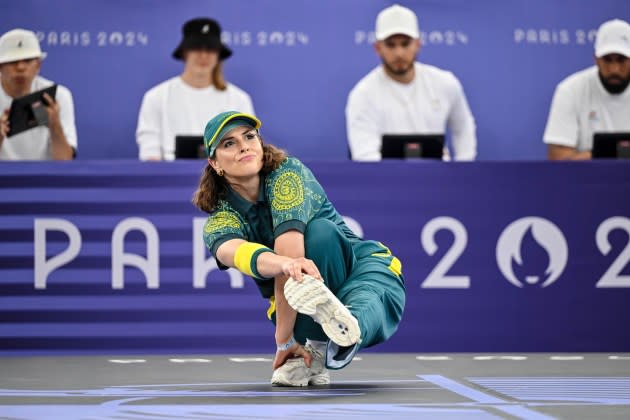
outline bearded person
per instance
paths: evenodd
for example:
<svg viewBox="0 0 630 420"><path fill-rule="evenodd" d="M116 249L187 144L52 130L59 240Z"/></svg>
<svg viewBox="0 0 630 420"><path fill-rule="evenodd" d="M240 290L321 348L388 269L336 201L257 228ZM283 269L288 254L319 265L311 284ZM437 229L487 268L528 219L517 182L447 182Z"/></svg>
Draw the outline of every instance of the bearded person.
<svg viewBox="0 0 630 420"><path fill-rule="evenodd" d="M376 20L374 48L382 63L359 81L349 94L345 111L348 141L352 159L356 161L381 161L382 136L388 134L443 134L450 130L450 148L455 160L474 160L477 153L476 126L461 84L451 72L416 61L421 48L420 32L416 15L412 10L398 5L394 5L381 11ZM450 159L448 147L444 147L443 159Z"/></svg>
<svg viewBox="0 0 630 420"><path fill-rule="evenodd" d="M630 90L628 86L630 82L630 24L617 18L603 23L598 30L595 43L595 65L571 75L558 84L554 94L544 135L544 141L547 145L549 160L585 160L592 159L593 137L596 132L630 132Z"/></svg>

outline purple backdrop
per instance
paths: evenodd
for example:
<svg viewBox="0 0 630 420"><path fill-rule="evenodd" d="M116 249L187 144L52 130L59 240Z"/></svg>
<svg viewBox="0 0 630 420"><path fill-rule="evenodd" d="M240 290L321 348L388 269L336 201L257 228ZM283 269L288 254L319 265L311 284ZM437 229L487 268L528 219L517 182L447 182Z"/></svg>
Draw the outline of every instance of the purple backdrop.
<svg viewBox="0 0 630 420"><path fill-rule="evenodd" d="M559 351L630 351L627 303L630 298L630 198L630 173L622 162L552 163L496 163L385 162L378 164L307 161L335 204L357 232L387 244L402 261L407 284L408 304L399 332L378 350L397 351ZM212 260L204 250L193 223L203 223L203 216L189 202L201 171L201 162L147 163L103 161L61 163L7 163L0 166L0 353L25 352L273 352L273 328L265 318L266 304L249 278L212 270Z"/></svg>
<svg viewBox="0 0 630 420"><path fill-rule="evenodd" d="M134 134L141 97L148 88L179 73L183 66L169 56L179 41L181 24L190 18L203 15L215 17L223 24L225 40L236 54L226 63L227 78L251 93L255 107L264 124L265 137L303 159L343 159L347 157L344 111L347 94L357 81L379 63L371 47L375 14L392 2L355 0L297 1L286 0L254 1L181 0L176 2L164 0L55 0L27 0L1 3L0 32L20 26L37 31L48 54L41 73L71 88L76 102L80 159L137 158ZM579 1L515 0L486 0L473 2L461 0L409 0L400 2L417 12L425 43L419 60L451 70L461 79L478 126L480 160L543 159L546 153L541 139L554 87L563 77L592 64L594 32L603 21L616 17L630 20L630 2L624 0Z"/></svg>

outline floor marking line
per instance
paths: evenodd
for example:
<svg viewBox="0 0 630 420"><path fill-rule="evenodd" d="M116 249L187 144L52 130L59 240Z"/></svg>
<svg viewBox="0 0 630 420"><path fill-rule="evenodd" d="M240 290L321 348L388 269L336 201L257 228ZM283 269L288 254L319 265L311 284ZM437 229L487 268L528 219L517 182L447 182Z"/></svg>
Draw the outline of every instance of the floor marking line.
<svg viewBox="0 0 630 420"><path fill-rule="evenodd" d="M224 382L212 383L214 382L206 383L190 383L176 384L172 383L156 384L111 385L112 388L127 388L160 387L174 387L197 386L210 386L255 385L269 385L269 381L259 381L257 382ZM386 383L426 383L427 381L419 379L407 379L403 380L397 379L367 380L335 380L332 385L339 384Z"/></svg>
<svg viewBox="0 0 630 420"><path fill-rule="evenodd" d="M550 420L554 418L529 409L521 405L505 405L508 404L513 404L512 402L493 396L477 390L441 375L417 375L421 378L441 387L478 403L489 404L493 404L492 407L496 409L517 417L530 420Z"/></svg>
<svg viewBox="0 0 630 420"><path fill-rule="evenodd" d="M555 418L529 409L523 406L503 406L495 408L506 413L522 419L531 420L555 420Z"/></svg>
<svg viewBox="0 0 630 420"><path fill-rule="evenodd" d="M421 378L436 385L440 386L450 391L472 400L479 403L492 404L506 404L508 401L499 398L474 389L441 375L417 375Z"/></svg>
<svg viewBox="0 0 630 420"><path fill-rule="evenodd" d="M489 355L485 355L483 356L475 356L474 355L473 360L478 361L489 361L500 360L507 361L505 360L514 361L521 361L526 360L529 358L526 356L499 356Z"/></svg>

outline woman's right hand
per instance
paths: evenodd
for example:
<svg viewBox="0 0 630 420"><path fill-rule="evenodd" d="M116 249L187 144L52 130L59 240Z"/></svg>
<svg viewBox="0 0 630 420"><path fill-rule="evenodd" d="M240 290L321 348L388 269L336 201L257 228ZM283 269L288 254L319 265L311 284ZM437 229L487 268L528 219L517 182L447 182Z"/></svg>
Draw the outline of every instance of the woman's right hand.
<svg viewBox="0 0 630 420"><path fill-rule="evenodd" d="M294 357L303 357L305 363L307 367L311 368L312 358L312 354L306 350L303 346L296 342L290 349L282 351L278 349L274 358L272 365L272 369L274 370L278 368L284 364L289 358Z"/></svg>
<svg viewBox="0 0 630 420"><path fill-rule="evenodd" d="M283 262L281 267L284 274L292 278L297 281L302 281L303 277L303 274L307 274L317 279L321 279L321 275L317 267L313 261L309 259L303 257L295 258L291 258L287 257L285 262Z"/></svg>

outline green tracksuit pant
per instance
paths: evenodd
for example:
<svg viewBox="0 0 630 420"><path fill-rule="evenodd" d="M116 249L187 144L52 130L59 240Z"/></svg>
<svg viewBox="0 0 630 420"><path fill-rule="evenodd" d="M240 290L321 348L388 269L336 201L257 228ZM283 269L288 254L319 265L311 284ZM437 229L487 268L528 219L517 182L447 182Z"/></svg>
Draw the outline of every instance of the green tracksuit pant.
<svg viewBox="0 0 630 420"><path fill-rule="evenodd" d="M304 233L306 258L313 260L317 266L327 286L349 309L358 321L361 331L361 348L369 347L385 341L393 335L401 320L405 303L405 291L400 261L383 245L375 241L357 241L351 242L335 224L325 219L315 219L308 223ZM328 341L321 327L308 316L298 313L294 329L294 335L297 341L304 344L306 339ZM272 298L272 305L268 314L275 325L275 306Z"/></svg>

